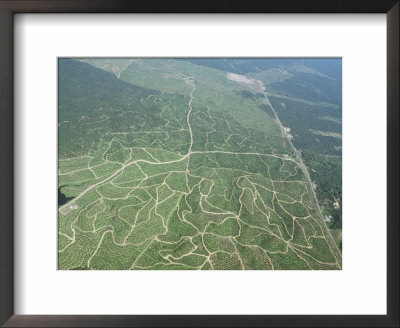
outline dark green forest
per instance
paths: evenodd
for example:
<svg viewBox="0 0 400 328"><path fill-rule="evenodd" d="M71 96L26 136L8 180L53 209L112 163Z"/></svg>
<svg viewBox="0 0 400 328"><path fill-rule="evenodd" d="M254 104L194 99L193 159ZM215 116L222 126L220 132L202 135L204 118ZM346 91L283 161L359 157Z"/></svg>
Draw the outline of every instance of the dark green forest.
<svg viewBox="0 0 400 328"><path fill-rule="evenodd" d="M316 183L316 192L321 206L325 215L331 215L332 219L329 223L329 227L334 230L342 228L342 214L341 209L336 209L333 207L334 197L338 199L342 200L342 157L327 157L311 151L303 151L302 154L304 161L308 167L311 179Z"/></svg>
<svg viewBox="0 0 400 328"><path fill-rule="evenodd" d="M160 125L162 121L156 114L160 113L160 107L149 102L144 105L140 99L145 99L153 95L159 95L158 91L143 88L130 84L119 79L112 73L98 69L86 63L70 59L59 59L58 101L59 105L59 139L64 140L59 145L59 152L61 157L74 154L84 154L92 150L94 145L104 136L111 132L131 131L132 129L145 130L151 127ZM125 116L122 121L120 115Z"/></svg>
<svg viewBox="0 0 400 328"><path fill-rule="evenodd" d="M341 149L342 143L340 138L329 136L316 135L309 130L323 131L327 131L339 134L342 134L341 113L341 108L325 107L321 105L312 105L298 101L294 101L273 96L269 96L269 99L281 121L283 125L292 128L293 142L294 146L300 150L311 150L320 154L329 155L341 156Z"/></svg>
<svg viewBox="0 0 400 328"><path fill-rule="evenodd" d="M342 128L341 119L342 115L341 108L331 107L326 107L322 105L311 105L305 102L283 99L279 97L268 96L283 125L291 128L291 133L293 136L292 142L301 154L304 162L308 167L311 179L316 183L316 194L325 215L332 217L328 225L332 230L341 229L342 223L342 215L341 208L336 210L333 206L335 196L340 199L339 204L341 204L342 196L342 139L338 137L319 135L312 131L328 131L340 135L342 134ZM267 105L263 109L268 112Z"/></svg>
<svg viewBox="0 0 400 328"><path fill-rule="evenodd" d="M334 104L341 105L342 99L341 80L328 79L315 74L304 73L295 76L282 82L274 83L269 86L269 90L278 94L313 101L327 102Z"/></svg>

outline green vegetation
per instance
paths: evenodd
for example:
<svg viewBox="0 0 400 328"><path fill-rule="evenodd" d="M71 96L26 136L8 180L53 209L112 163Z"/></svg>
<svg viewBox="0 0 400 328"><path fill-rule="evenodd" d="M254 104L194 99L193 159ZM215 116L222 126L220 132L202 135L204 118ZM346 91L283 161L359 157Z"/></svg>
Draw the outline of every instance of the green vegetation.
<svg viewBox="0 0 400 328"><path fill-rule="evenodd" d="M237 65L233 73L240 73L246 68L259 72L251 64L214 60L210 64L172 59L59 59L59 190L68 198L64 204L59 204L58 268L63 270L277 270L341 269L341 254L336 249L335 240L340 241L341 231L331 236L319 212L303 165L274 116L277 98L268 97L259 84L239 82L227 75L228 68ZM309 114L309 119L322 124L292 127L298 134L293 141L300 148L306 164L314 167L321 165L317 174L325 174L336 169L335 163L321 161L322 151L320 153L308 142L303 147L294 140L303 138L330 138L314 134L310 130L327 131L324 126L336 127L328 131L336 132L340 116L316 109ZM326 195L333 193L341 198L339 185L332 187L332 180L320 184ZM336 154L339 138L327 139L324 146L329 154ZM311 74L304 67L292 66L292 73ZM255 61L253 64L262 65L264 70L280 63ZM334 219L331 228L340 229ZM310 173L314 182L319 177Z"/></svg>
<svg viewBox="0 0 400 328"><path fill-rule="evenodd" d="M291 141L298 151L307 167L327 224L332 231L333 235L338 236L337 245L341 245L341 198L342 179L341 175L342 133L341 85L342 73L340 59L283 58L265 59L241 59L183 59L194 64L216 68L237 74L246 74L248 78L258 79L264 84L268 98L283 125L290 128ZM252 90L243 90L238 92L242 97L255 103L265 113L274 119L275 115L270 105L265 104L258 91Z"/></svg>
<svg viewBox="0 0 400 328"><path fill-rule="evenodd" d="M310 168L310 178L315 182L317 195L322 209L325 216L332 216L328 225L331 230L342 229L342 215L341 208L335 208L333 205L335 198L340 201L342 198L342 166L341 157L329 157L306 151L302 153L305 161Z"/></svg>
<svg viewBox="0 0 400 328"><path fill-rule="evenodd" d="M342 131L341 118L341 108L334 107L323 104L315 103L311 105L307 103L294 99L291 100L277 96L268 96L283 125L290 128L290 133L293 137L292 142L300 153L307 167L325 220L329 228L333 230L342 229L342 213L341 209L342 189L342 142L341 135ZM337 243L341 248L341 233L335 233L338 236ZM335 206L336 200L339 207Z"/></svg>

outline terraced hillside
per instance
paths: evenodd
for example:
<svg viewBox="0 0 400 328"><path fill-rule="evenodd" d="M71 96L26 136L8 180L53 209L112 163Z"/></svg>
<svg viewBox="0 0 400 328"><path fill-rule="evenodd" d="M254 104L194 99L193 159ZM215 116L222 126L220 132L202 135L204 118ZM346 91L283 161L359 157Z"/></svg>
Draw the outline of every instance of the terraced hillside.
<svg viewBox="0 0 400 328"><path fill-rule="evenodd" d="M306 168L275 113L262 83L255 79L192 63L169 59L87 59L81 60L59 59L59 190L67 198L59 206L58 269L126 270L131 269L273 270L341 269L341 255L321 216Z"/></svg>

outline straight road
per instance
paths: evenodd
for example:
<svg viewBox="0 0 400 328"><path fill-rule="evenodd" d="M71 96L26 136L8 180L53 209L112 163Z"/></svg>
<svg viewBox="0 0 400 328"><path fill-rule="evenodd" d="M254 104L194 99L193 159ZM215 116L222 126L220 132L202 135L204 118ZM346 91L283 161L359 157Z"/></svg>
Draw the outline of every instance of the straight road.
<svg viewBox="0 0 400 328"><path fill-rule="evenodd" d="M287 137L287 140L290 146L296 157L297 162L307 179L309 184L316 204L321 218L326 230L330 237L339 255L341 256L341 252L338 247L325 221L316 196L309 173L300 155L289 138ZM287 136L287 135L281 122L273 107L268 98L265 91L265 88L262 82L258 80L257 82L264 95L265 99L267 103L270 107L273 112L278 123L281 129L283 134Z"/></svg>

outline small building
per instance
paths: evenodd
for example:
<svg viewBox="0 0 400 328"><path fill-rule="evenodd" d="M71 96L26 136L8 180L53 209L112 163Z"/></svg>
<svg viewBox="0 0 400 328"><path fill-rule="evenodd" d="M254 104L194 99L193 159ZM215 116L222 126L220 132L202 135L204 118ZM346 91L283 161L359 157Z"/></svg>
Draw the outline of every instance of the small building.
<svg viewBox="0 0 400 328"><path fill-rule="evenodd" d="M333 196L334 200L333 207L336 209L340 209L340 205L339 202L340 198L335 198L337 197Z"/></svg>

